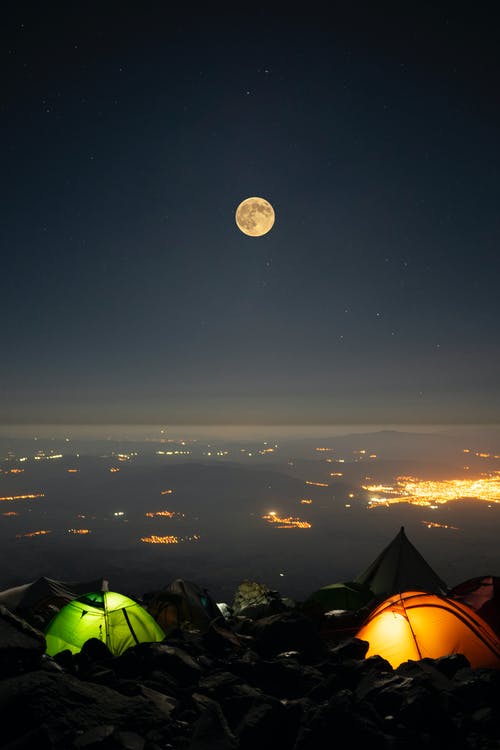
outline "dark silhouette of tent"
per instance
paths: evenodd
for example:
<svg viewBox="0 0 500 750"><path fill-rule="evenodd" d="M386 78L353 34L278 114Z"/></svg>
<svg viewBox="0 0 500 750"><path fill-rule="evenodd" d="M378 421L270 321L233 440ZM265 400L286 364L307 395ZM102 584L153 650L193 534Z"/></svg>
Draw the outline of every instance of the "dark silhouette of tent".
<svg viewBox="0 0 500 750"><path fill-rule="evenodd" d="M365 584L350 581L330 584L322 587L313 592L304 603L305 607L308 608L316 606L320 610L324 612L339 610L355 611L367 605L375 597L370 588Z"/></svg>
<svg viewBox="0 0 500 750"><path fill-rule="evenodd" d="M84 582L69 582L45 577L41 577L35 580L0 592L0 604L2 604L13 613L23 617L29 618L50 607L61 608L70 601L89 591L107 589L107 580L101 579Z"/></svg>
<svg viewBox="0 0 500 750"><path fill-rule="evenodd" d="M448 595L452 598L466 604L478 613L493 629L498 634L500 634L500 576L487 575L471 578L451 588Z"/></svg>
<svg viewBox="0 0 500 750"><path fill-rule="evenodd" d="M224 617L217 604L207 589L194 582L179 578L173 581L163 589L144 595L145 606L149 612L166 632L173 628L182 627L188 629L192 628L204 632L215 622L220 623L224 622Z"/></svg>
<svg viewBox="0 0 500 750"><path fill-rule="evenodd" d="M424 658L434 659L457 653L463 654L468 660L472 668L488 667L500 669L500 641L488 624L470 607L448 597L421 591L407 591L387 598L374 609L354 637L369 643L366 659L376 654L386 659L394 669L407 660L419 661Z"/></svg>
<svg viewBox="0 0 500 750"><path fill-rule="evenodd" d="M371 589L378 600L406 590L421 590L442 595L448 593L448 586L437 574L412 543L408 539L402 526L399 532L370 565L353 580L357 583L363 584Z"/></svg>

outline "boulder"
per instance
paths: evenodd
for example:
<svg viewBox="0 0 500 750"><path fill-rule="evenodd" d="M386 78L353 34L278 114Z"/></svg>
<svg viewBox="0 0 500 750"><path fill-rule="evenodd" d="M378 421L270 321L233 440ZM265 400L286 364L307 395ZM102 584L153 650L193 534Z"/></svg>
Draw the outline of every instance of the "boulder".
<svg viewBox="0 0 500 750"><path fill-rule="evenodd" d="M34 628L25 621L12 613L4 606L0 604L0 675L4 676L18 674L30 669L37 669L46 650L45 638L42 633Z"/></svg>

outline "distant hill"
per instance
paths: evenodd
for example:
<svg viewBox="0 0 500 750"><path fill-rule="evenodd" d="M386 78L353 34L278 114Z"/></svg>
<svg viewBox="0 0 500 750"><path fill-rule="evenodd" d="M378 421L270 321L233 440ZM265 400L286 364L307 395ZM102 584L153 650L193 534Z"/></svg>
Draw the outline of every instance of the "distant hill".
<svg viewBox="0 0 500 750"><path fill-rule="evenodd" d="M464 449L477 450L485 450L500 453L500 430L482 431L478 430L456 434L449 432L439 432L417 433L394 430L383 430L367 433L355 433L327 438L308 439L298 439L281 442L281 450L286 446L291 455L302 456L317 453L316 448L329 448L322 456L330 455L350 460L356 456L360 458L371 453L376 454L378 459L389 460L407 459L411 460L456 461L462 454ZM366 451L366 454L359 454L359 451Z"/></svg>
<svg viewBox="0 0 500 750"><path fill-rule="evenodd" d="M142 460L155 465L159 459L159 452L176 451L175 460L204 460L212 450L211 463L225 464L231 462L253 466L298 459L324 460L329 457L346 461L363 461L375 453L378 461L423 461L458 465L464 457L464 450L500 455L500 428L495 426L476 427L451 427L437 431L417 432L393 429L335 435L333 426L331 437L297 437L283 438L276 441L278 446L273 454L265 455L261 453L264 443L254 439L215 439L211 446L208 439L190 440L183 443L180 438L168 443L148 439L138 440L108 440L85 438L54 438L0 437L0 460L5 460L10 453L16 456L33 456L38 449L66 455L95 456L110 456L117 453L138 453ZM185 456L181 451L189 451Z"/></svg>

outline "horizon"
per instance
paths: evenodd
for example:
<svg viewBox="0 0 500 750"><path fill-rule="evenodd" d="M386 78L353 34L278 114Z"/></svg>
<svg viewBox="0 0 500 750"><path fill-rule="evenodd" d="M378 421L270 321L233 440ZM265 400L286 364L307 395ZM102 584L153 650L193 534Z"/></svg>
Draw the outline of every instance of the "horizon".
<svg viewBox="0 0 500 750"><path fill-rule="evenodd" d="M323 438L383 432L394 432L424 434L437 434L444 433L448 436L452 433L459 435L474 431L481 431L486 434L499 430L500 424L400 424L396 423L378 424L299 424L279 425L273 424L243 425L203 424L199 425L187 424L127 424L123 423L107 424L45 424L0 424L0 438L77 438L122 440L128 437L135 440L161 440L185 437L189 439L217 437L227 439L267 439L271 436L277 438Z"/></svg>

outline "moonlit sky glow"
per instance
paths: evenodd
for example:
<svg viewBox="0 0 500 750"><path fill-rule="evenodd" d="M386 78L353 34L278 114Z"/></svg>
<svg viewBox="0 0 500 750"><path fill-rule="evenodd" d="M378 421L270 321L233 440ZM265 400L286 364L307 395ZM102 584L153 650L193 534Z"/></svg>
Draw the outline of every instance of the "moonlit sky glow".
<svg viewBox="0 0 500 750"><path fill-rule="evenodd" d="M265 5L245 15L238 9L175 10L165 3L121 8L75 4L11 4L2 21L2 222L0 413L2 423L185 424L489 424L499 422L499 249L500 99L498 25L483 11L453 3L425 2L381 8L372 3L333 3L303 17L303 8L275 15ZM260 238L247 238L234 224L237 203L251 195L265 195L277 212L273 230Z"/></svg>

